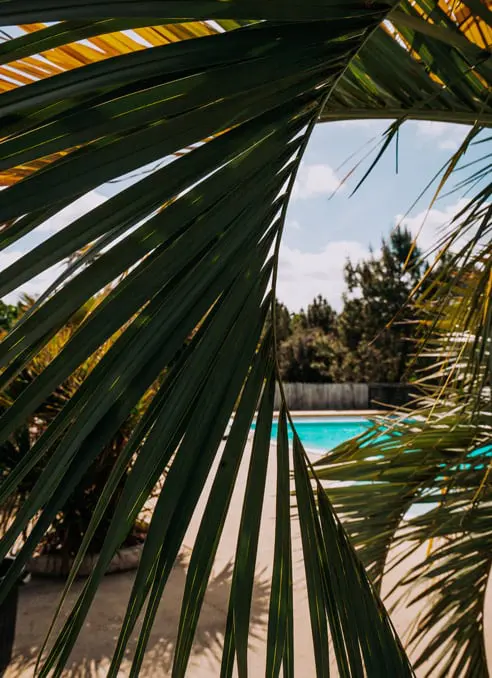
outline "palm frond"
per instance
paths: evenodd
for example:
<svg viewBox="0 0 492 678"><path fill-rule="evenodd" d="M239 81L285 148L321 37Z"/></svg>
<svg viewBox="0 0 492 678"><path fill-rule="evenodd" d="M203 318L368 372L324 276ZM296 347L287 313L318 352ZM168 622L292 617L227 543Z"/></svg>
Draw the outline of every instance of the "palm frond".
<svg viewBox="0 0 492 678"><path fill-rule="evenodd" d="M362 111L405 111L404 116L489 124L490 106L484 90L489 68L475 33L486 19L471 1L467 4L476 20L460 19L461 30L404 6L392 29L394 3L324 0L278 2L195 0L170 2L166 0L95 2L8 0L0 3L0 22L25 27L28 33L1 45L2 77L12 77L3 94L0 180L8 187L0 193L0 249L10 247L85 193L145 168L135 181L34 248L0 274L0 294L11 292L47 268L83 253L2 342L0 353L3 386L28 364L87 300L109 285L109 293L86 317L63 349L13 403L1 420L0 440L6 441L56 388L112 337L114 342L56 418L0 487L0 501L9 501L33 466L46 460L35 485L0 544L0 559L34 518L34 526L0 590L3 596L81 477L165 367L167 375L116 463L83 541L67 584L68 590L107 505L123 475L128 474L97 562L60 634L43 659L40 675L61 674L107 566L158 479L166 473L108 675L117 675L127 641L141 610L146 612L132 665L138 674L158 604L200 496L209 479L212 486L190 560L174 657L173 676L186 675L194 632L254 413L261 401L259 423L248 468L264 483L275 371L274 341L265 326L274 291L285 211L301 157L315 123L331 109L337 118L350 117L356 98ZM277 454L275 554L268 631L267 676L292 675L294 663L292 563L289 472L292 468L300 502L301 528L317 675L327 676L328 634L332 635L339 669L347 675L413 675L389 620L326 497L311 486L306 456L297 440L291 459L285 438L285 412ZM244 500L221 673L230 676L236 657L239 674L245 676L252 574L255 568L262 491L250 479ZM224 448L220 445L232 412L235 420ZM428 27L416 32L414 19ZM393 86L383 75L388 67ZM219 454L223 464L212 470ZM381 65L387 54L392 65Z"/></svg>
<svg viewBox="0 0 492 678"><path fill-rule="evenodd" d="M422 612L409 646L416 657L415 668L425 670L425 676L461 678L488 674L483 625L485 590L492 564L490 553L490 459L492 454L490 308L490 269L492 254L488 233L490 226L487 184L453 220L437 249L446 260L422 295L424 330L419 355L427 358L430 365L423 373L419 386L422 393L413 408L379 421L370 432L336 450L319 462L318 475L326 484L326 490L376 584L380 585L383 574L401 562L401 552L407 555L430 540L433 551L401 579L395 588L401 601L419 602ZM400 556L391 561L389 550L399 546ZM452 248L459 237L464 241L456 252ZM419 594L412 593L417 583L421 590Z"/></svg>
<svg viewBox="0 0 492 678"><path fill-rule="evenodd" d="M483 3L430 2L426 0L414 2L409 0L400 4L398 10L394 11L373 35L370 41L352 61L333 95L327 102L321 115L321 120L386 118L435 120L467 124L477 123L488 127L492 122L492 112L490 94L492 30L490 10Z"/></svg>
<svg viewBox="0 0 492 678"><path fill-rule="evenodd" d="M180 41L214 34L218 31L206 22L189 22L185 24L177 24L150 26L148 20L143 20L141 28L134 20L115 20L111 19L97 22L63 22L48 26L44 24L30 24L18 26L27 34L0 44L0 91L5 92L26 84L110 58ZM0 184L9 185L27 176L31 173L66 155L71 149L64 149L20 165L0 174Z"/></svg>

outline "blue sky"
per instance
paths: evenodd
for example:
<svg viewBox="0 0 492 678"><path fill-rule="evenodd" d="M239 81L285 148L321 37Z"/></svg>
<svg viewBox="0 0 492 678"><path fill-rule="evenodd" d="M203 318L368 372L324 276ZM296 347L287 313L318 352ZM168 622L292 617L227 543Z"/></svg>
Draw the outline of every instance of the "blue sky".
<svg viewBox="0 0 492 678"><path fill-rule="evenodd" d="M370 246L377 251L383 236L387 236L436 172L457 148L468 131L466 127L441 123L408 122L401 129L399 143L399 172L395 173L395 149L389 149L357 193L350 198L351 191L357 181L356 176L341 184L341 180L367 150L378 141L388 125L388 121L360 122L319 124L313 134L301 165L288 212L282 247L277 295L293 312L306 305L319 293L325 296L335 308L340 308L344 286L343 269L348 256L354 261L368 256ZM99 204L116 191L129 184L125 181L119 184L106 185L90 193L37 229L37 233L22 240L0 254L0 268L5 268L23 253L34 246L81 214ZM452 216L460 197L456 194L437 202L428 216L419 242L425 249L432 243L440 226ZM415 234L419 231L432 195L429 191L414 208L405 222ZM32 294L40 293L56 276L60 268L46 272L22 289ZM12 294L7 299L13 301L18 295Z"/></svg>
<svg viewBox="0 0 492 678"><path fill-rule="evenodd" d="M339 182L356 163L382 135L389 125L389 121L361 122L319 124L314 132L299 172L297 186L289 208L283 244L279 281L278 297L293 310L306 306L316 293L322 293L335 307L340 308L343 286L343 268L348 256L353 260L368 256L370 246L377 251L382 237L388 235L435 174L458 147L468 132L467 127L442 123L407 122L400 131L397 175L395 147L388 149L366 181L354 195L349 195L363 173L362 169L339 187ZM420 236L421 247L429 248L440 228L452 215L460 197L455 194L438 201L427 217ZM404 223L417 235L422 224L433 194L430 190L411 211ZM354 151L360 153L340 167Z"/></svg>

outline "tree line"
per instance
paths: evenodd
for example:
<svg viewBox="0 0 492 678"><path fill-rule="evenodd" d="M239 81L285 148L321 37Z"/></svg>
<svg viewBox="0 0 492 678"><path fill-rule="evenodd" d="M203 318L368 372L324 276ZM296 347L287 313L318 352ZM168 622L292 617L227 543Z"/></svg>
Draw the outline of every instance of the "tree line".
<svg viewBox="0 0 492 678"><path fill-rule="evenodd" d="M420 285L410 304L409 299L428 268L421 251L414 244L411 233L406 228L398 227L382 242L380 254L372 252L367 259L356 263L347 260L344 272L346 290L343 295L343 308L337 313L322 294L318 295L306 309L294 314L279 300L276 306L276 333L280 368L283 379L288 382L366 382L395 383L413 380L422 366L421 361L415 360L415 343L419 318L418 301L436 274L428 275L425 285Z"/></svg>
<svg viewBox="0 0 492 678"><path fill-rule="evenodd" d="M282 301L276 301L276 331L278 355L282 378L288 382L357 382L396 383L413 380L422 362L414 359L414 348L419 319L418 298L428 287L431 276L409 304L409 299L428 266L419 248L415 247L411 233L406 228L398 227L392 231L388 239L382 239L380 254L371 253L369 258L356 263L347 260L344 272L346 290L343 295L343 306L340 312L335 311L324 296L320 294L305 308L293 314ZM8 331L34 300L27 297L16 305L0 303L0 330Z"/></svg>

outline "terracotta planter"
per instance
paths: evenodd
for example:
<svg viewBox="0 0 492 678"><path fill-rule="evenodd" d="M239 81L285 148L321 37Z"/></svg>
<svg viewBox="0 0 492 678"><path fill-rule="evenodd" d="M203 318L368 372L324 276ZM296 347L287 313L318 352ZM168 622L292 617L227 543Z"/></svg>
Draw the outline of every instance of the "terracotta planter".
<svg viewBox="0 0 492 678"><path fill-rule="evenodd" d="M72 559L67 563L66 559L57 554L47 554L34 557L30 560L28 567L29 572L36 576L61 577L66 577L73 563ZM124 548L118 551L112 559L106 573L113 573L130 571L136 569L140 560L143 544L139 544L134 546ZM80 577L86 577L90 575L98 559L98 554L86 555L83 560L77 576Z"/></svg>
<svg viewBox="0 0 492 678"><path fill-rule="evenodd" d="M18 584L13 586L5 599L0 605L0 677L4 673L11 660L15 634L17 612L18 594L18 585L22 582L19 580ZM0 564L0 582L6 575L9 568L14 561L14 558L5 558Z"/></svg>

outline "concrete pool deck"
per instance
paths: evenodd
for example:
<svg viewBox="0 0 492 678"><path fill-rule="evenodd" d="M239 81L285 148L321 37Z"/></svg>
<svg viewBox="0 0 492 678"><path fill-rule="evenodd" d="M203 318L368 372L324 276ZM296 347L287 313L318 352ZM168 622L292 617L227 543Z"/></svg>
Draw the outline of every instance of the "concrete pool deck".
<svg viewBox="0 0 492 678"><path fill-rule="evenodd" d="M220 661L234 556L251 449L248 442L240 469L229 512L220 541L197 631L190 661L186 674L187 678L218 678L220 671ZM107 675L109 663L123 617L135 573L109 574L103 581L63 676L67 678L101 678ZM265 664L269 585L274 549L276 467L275 446L272 446L269 460L254 589L249 656L250 676L265 676ZM63 585L62 581L37 579L21 588L14 660L4 678L32 678L36 654L42 643ZM141 673L142 678L168 678L171 674L172 660L190 549L184 546L174 567L160 605ZM294 511L292 511L293 566L295 623L295 674L304 678L313 678L315 672L299 525ZM183 542L192 546L197 533L214 474L219 462L218 458ZM406 633L419 612L419 604L396 611L392 619L401 635ZM425 546L390 573L383 584L383 592L389 591L411 564L425 557ZM134 646L134 638L118 676L125 678L129 675L131 653ZM83 585L83 581L76 581L68 602L74 602ZM332 676L338 676L334 658L331 652ZM416 672L419 677L425 675L425 666ZM492 633L486 640L492 645Z"/></svg>

